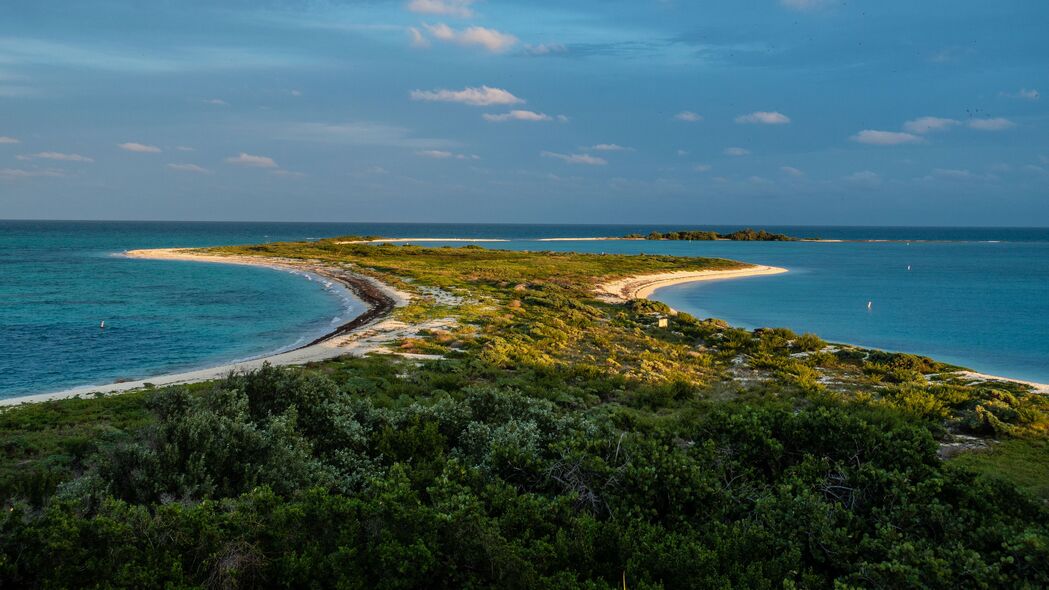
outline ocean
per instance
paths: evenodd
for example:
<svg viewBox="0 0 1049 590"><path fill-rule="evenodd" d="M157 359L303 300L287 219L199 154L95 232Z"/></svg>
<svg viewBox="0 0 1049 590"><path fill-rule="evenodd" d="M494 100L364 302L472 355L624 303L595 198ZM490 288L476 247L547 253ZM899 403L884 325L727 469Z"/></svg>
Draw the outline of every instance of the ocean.
<svg viewBox="0 0 1049 590"><path fill-rule="evenodd" d="M922 354L984 372L1049 383L1049 228L762 227L790 235L848 240L889 240L872 242L682 242L614 241L537 242L540 238L609 236L695 228L729 232L742 226L415 224L338 223L239 223L0 221L0 398L53 391L81 385L110 383L211 366L293 348L309 341L360 312L362 304L343 290L332 289L304 275L257 267L130 259L119 255L127 249L220 245L315 239L343 235L380 235L392 237L496 238L510 240L481 246L517 249L714 256L789 268L788 274L667 287L656 292L655 298L699 317L717 317L743 327L778 326L815 333L827 340Z"/></svg>

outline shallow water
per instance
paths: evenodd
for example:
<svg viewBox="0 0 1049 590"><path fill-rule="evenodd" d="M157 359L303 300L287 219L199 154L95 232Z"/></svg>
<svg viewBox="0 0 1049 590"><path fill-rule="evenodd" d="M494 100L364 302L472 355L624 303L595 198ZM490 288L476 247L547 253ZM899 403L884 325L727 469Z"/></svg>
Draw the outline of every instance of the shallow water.
<svg viewBox="0 0 1049 590"><path fill-rule="evenodd" d="M207 263L129 259L119 255L122 250L143 247L216 244L245 241L239 236L211 228L203 232L166 227L95 224L47 224L34 226L0 223L0 301L6 302L0 308L0 397L43 392L74 386L143 378L250 358L304 344L359 313L363 305L344 289L328 288L304 275L257 267Z"/></svg>
<svg viewBox="0 0 1049 590"><path fill-rule="evenodd" d="M530 226L506 225L84 222L0 222L0 398L89 384L141 378L257 356L306 342L360 311L360 304L301 276L263 268L187 262L125 259L116 254L127 249L253 243L350 235L507 238L512 241L481 244L501 248L717 256L790 268L789 274L669 287L658 291L655 298L699 316L715 316L743 326L784 326L821 335L825 339L927 354L982 371L1045 382L1049 380L1049 229L893 228L768 228L792 234L842 239L901 239L950 241L899 243L782 243L614 241L536 242L534 238L604 236L688 228L683 226ZM706 226L721 231L740 228Z"/></svg>

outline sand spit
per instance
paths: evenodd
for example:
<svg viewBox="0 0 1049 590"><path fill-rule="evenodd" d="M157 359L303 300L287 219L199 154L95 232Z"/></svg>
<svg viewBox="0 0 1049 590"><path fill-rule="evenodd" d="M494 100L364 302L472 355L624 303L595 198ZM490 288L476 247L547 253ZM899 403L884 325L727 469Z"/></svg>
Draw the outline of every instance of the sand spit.
<svg viewBox="0 0 1049 590"><path fill-rule="evenodd" d="M649 298L654 291L660 288L678 284L693 282L730 279L786 273L787 269L770 266L757 265L740 269L724 270L688 271L648 274L629 277L598 285L596 289L599 297L607 301L620 302L641 298Z"/></svg>

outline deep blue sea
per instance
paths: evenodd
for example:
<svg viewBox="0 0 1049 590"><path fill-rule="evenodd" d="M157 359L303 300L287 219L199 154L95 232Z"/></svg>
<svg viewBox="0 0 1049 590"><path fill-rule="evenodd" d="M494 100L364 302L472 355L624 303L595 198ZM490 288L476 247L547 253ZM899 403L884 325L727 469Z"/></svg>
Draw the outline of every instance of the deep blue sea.
<svg viewBox="0 0 1049 590"><path fill-rule="evenodd" d="M287 349L312 339L361 310L358 300L301 275L254 267L185 262L126 259L118 254L128 249L256 243L350 235L379 235L397 237L501 238L511 240L483 246L516 249L716 256L789 268L788 274L669 287L658 291L655 298L700 317L718 317L744 327L779 326L816 333L828 340L924 354L981 371L1049 383L1049 229L977 228L769 227L765 229L799 236L852 240L892 240L886 242L796 243L596 241L538 242L539 238L612 236L693 228L731 231L741 226L458 225L454 224L86 222L0 221L0 398L45 392L86 384L102 384L215 365Z"/></svg>

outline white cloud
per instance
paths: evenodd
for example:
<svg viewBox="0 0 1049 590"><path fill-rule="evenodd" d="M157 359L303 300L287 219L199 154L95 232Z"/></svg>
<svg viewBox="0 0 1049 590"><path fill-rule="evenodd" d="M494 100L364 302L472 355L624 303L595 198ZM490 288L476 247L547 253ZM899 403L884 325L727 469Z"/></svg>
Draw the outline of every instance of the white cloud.
<svg viewBox="0 0 1049 590"><path fill-rule="evenodd" d="M194 148L185 146L179 146L175 148L177 151L181 151L186 152L194 151Z"/></svg>
<svg viewBox="0 0 1049 590"><path fill-rule="evenodd" d="M452 152L447 151L443 150L422 150L415 153L420 156L437 159L442 159L449 158L453 156Z"/></svg>
<svg viewBox="0 0 1049 590"><path fill-rule="evenodd" d="M38 177L57 177L64 176L63 172L59 170L47 169L19 169L5 168L0 170L0 179L12 179Z"/></svg>
<svg viewBox="0 0 1049 590"><path fill-rule="evenodd" d="M757 111L752 113L736 117L735 122L742 124L755 124L776 125L787 124L791 122L790 118L783 114L778 112Z"/></svg>
<svg viewBox="0 0 1049 590"><path fill-rule="evenodd" d="M722 152L726 155L736 157L740 157L748 155L752 152L744 148L740 147L728 147Z"/></svg>
<svg viewBox="0 0 1049 590"><path fill-rule="evenodd" d="M498 53L506 51L518 42L517 37L496 30L478 26L472 26L461 30L457 30L443 23L434 25L424 24L424 28L428 31L431 37L440 41L457 44L463 46L479 46L492 53Z"/></svg>
<svg viewBox="0 0 1049 590"><path fill-rule="evenodd" d="M989 118L987 119L973 119L968 122L968 126L973 129L984 131L996 131L1008 129L1017 126L1014 122L1004 118Z"/></svg>
<svg viewBox="0 0 1049 590"><path fill-rule="evenodd" d="M276 170L272 170L270 173L271 175L292 178L300 178L306 176L303 172L292 171L283 169L278 169Z"/></svg>
<svg viewBox="0 0 1049 590"><path fill-rule="evenodd" d="M410 38L410 43L412 47L421 48L426 48L431 46L430 42L418 28L409 26L408 31Z"/></svg>
<svg viewBox="0 0 1049 590"><path fill-rule="evenodd" d="M953 169L937 168L932 170L930 174L917 180L929 182L940 181L975 182L976 181L994 181L999 179L999 177L990 173L981 174L973 172L967 169Z"/></svg>
<svg viewBox="0 0 1049 590"><path fill-rule="evenodd" d="M694 112L690 111L682 111L677 113L674 118L681 121L690 122L697 122L702 120L704 118L702 116Z"/></svg>
<svg viewBox="0 0 1049 590"><path fill-rule="evenodd" d="M470 160L478 160L481 158L474 154L453 153L445 150L423 150L416 152L416 155L423 157L435 159L447 159Z"/></svg>
<svg viewBox="0 0 1049 590"><path fill-rule="evenodd" d="M138 153L159 153L162 151L160 147L133 142L128 142L117 145L118 147L126 151Z"/></svg>
<svg viewBox="0 0 1049 590"><path fill-rule="evenodd" d="M412 0L408 5L408 11L419 13L443 15L464 18L468 18L475 15L469 5L473 4L474 0Z"/></svg>
<svg viewBox="0 0 1049 590"><path fill-rule="evenodd" d="M919 143L925 141L921 137L910 133L886 131L874 130L863 130L851 137L852 140L861 143L872 145L884 145L882 146Z"/></svg>
<svg viewBox="0 0 1049 590"><path fill-rule="evenodd" d="M482 116L486 121L495 122L503 122L512 120L529 121L551 121L553 118L548 115L527 110L514 110L503 114L483 114Z"/></svg>
<svg viewBox="0 0 1049 590"><path fill-rule="evenodd" d="M480 87L468 87L458 91L439 89L431 91L413 90L410 94L412 100L422 101L453 102L475 106L508 105L517 104L526 102L504 89L485 86Z"/></svg>
<svg viewBox="0 0 1049 590"><path fill-rule="evenodd" d="M588 149L596 151L615 152L628 151L634 151L633 148L622 146L614 143L612 144L597 144L592 146Z"/></svg>
<svg viewBox="0 0 1049 590"><path fill-rule="evenodd" d="M961 123L954 119L926 116L905 122L903 126L904 130L910 133L923 135L932 132L945 131L956 125Z"/></svg>
<svg viewBox="0 0 1049 590"><path fill-rule="evenodd" d="M607 164L607 160L587 154L565 154L546 151L542 151L540 156L550 158L559 159L571 164L578 164L596 166L603 166Z"/></svg>
<svg viewBox="0 0 1049 590"><path fill-rule="evenodd" d="M708 172L713 168L707 164L697 164L693 166L693 170L700 172Z"/></svg>
<svg viewBox="0 0 1049 590"><path fill-rule="evenodd" d="M265 156L253 155L242 152L237 156L226 158L226 163L249 167L268 168L278 168L277 164L272 158Z"/></svg>
<svg viewBox="0 0 1049 590"><path fill-rule="evenodd" d="M558 43L552 43L550 44L546 44L530 45L526 46L525 51L528 55L539 56L566 53L568 49L565 45Z"/></svg>
<svg viewBox="0 0 1049 590"><path fill-rule="evenodd" d="M956 62L975 53L977 50L970 47L944 47L928 57L928 61L933 63L942 64Z"/></svg>
<svg viewBox="0 0 1049 590"><path fill-rule="evenodd" d="M781 166L780 169L785 174L795 177L802 177L805 173L801 170L795 167L789 166Z"/></svg>
<svg viewBox="0 0 1049 590"><path fill-rule="evenodd" d="M679 149L675 153L680 157L682 157L688 155L689 153L687 150Z"/></svg>
<svg viewBox="0 0 1049 590"><path fill-rule="evenodd" d="M211 171L198 165L185 163L167 163L167 168L175 171L196 173L201 174L210 174Z"/></svg>
<svg viewBox="0 0 1049 590"><path fill-rule="evenodd" d="M1025 100L1036 101L1040 99L1040 93L1034 89L1021 88L1018 92L1014 93L1004 92L999 93L1004 97L1020 99Z"/></svg>
<svg viewBox="0 0 1049 590"><path fill-rule="evenodd" d="M0 144L17 144L21 141L16 138L8 136L0 136Z"/></svg>
<svg viewBox="0 0 1049 590"><path fill-rule="evenodd" d="M789 9L799 11L812 11L820 9L830 4L830 0L780 0L781 5Z"/></svg>
<svg viewBox="0 0 1049 590"><path fill-rule="evenodd" d="M302 91L301 91L297 89L293 89L288 92L293 96L296 97L300 97L303 95Z"/></svg>
<svg viewBox="0 0 1049 590"><path fill-rule="evenodd" d="M204 103L217 106L228 106L227 102L221 99L215 98L211 99L207 99L203 101Z"/></svg>
<svg viewBox="0 0 1049 590"><path fill-rule="evenodd" d="M347 144L354 145L397 147L415 149L434 149L452 147L456 143L447 139L414 137L411 129L374 122L359 121L343 123L295 123L278 125L267 132L273 137L290 140Z"/></svg>
<svg viewBox="0 0 1049 590"><path fill-rule="evenodd" d="M975 178L974 176L968 169L947 169L937 168L932 171L933 176L962 180Z"/></svg>
<svg viewBox="0 0 1049 590"><path fill-rule="evenodd" d="M570 119L567 115L560 114L556 116L557 121L562 123L566 123L570 121Z"/></svg>
<svg viewBox="0 0 1049 590"><path fill-rule="evenodd" d="M881 176L875 172L868 170L863 170L844 177L846 181L857 184L873 186L881 183Z"/></svg>
<svg viewBox="0 0 1049 590"><path fill-rule="evenodd" d="M69 154L57 152L52 152L48 151L29 155L20 155L16 157L19 160L42 159L61 161L79 162L90 163L95 161L91 158L77 154Z"/></svg>

